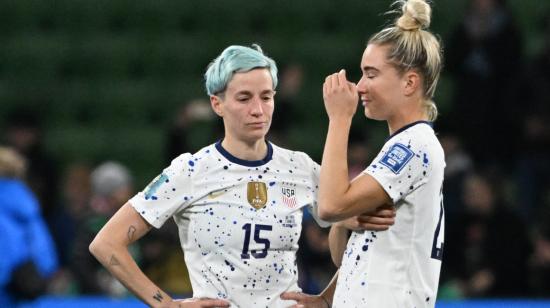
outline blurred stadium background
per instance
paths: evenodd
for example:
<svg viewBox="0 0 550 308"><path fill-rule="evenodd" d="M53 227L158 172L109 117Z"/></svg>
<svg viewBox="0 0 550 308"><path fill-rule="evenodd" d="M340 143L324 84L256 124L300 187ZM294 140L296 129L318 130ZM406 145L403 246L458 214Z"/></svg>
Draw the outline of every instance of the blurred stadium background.
<svg viewBox="0 0 550 308"><path fill-rule="evenodd" d="M225 1L60 0L54 1L0 0L0 144L16 146L31 164L27 180L42 204L42 213L55 242L60 265L37 301L25 307L69 306L95 304L137 305L123 288L111 279L88 254L87 243L124 198L143 188L178 153L196 150L220 138L220 122L209 113L202 77L208 63L228 45L258 43L280 67L280 84L271 139L277 143L304 152L320 162L327 121L322 103L321 86L325 76L344 67L353 80L359 79L359 61L368 36L386 24L389 0ZM550 306L550 254L550 110L550 1L530 0L438 0L433 2L432 30L440 35L445 47L446 65L435 99L441 114L436 124L448 159L446 186L447 236L438 307L521 307ZM135 247L135 254L148 275L173 294L188 294L190 289L174 226L166 226ZM302 265L301 285L308 292L319 292L333 272L326 246L326 230L320 230L306 218L299 260ZM351 172L364 168L388 135L383 123L366 121L360 111L354 121L350 153ZM125 184L123 193L97 183ZM471 299L520 299L516 301L471 301ZM10 252L0 249L0 259Z"/></svg>

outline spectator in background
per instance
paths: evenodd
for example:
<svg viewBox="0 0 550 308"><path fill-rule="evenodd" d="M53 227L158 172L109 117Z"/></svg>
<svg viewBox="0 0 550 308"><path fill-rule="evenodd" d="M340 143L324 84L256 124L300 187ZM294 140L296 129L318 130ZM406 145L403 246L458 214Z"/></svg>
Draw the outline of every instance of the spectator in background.
<svg viewBox="0 0 550 308"><path fill-rule="evenodd" d="M530 250L527 228L523 220L502 201L501 194L496 188L499 182L496 177L490 177L480 174L472 174L465 179L464 186L464 193L463 198L465 213L458 219L457 223L448 228L448 238L452 240L446 242L443 265L448 276L454 277L454 281L450 280L458 292L458 297L518 297L528 295L527 280L527 262Z"/></svg>
<svg viewBox="0 0 550 308"><path fill-rule="evenodd" d="M52 220L52 233L56 244L61 266L55 277L50 289L51 293L58 295L74 294L78 292L78 287L75 282L73 273L70 269L73 255L75 238L78 230L83 222L85 222L89 213L89 206L91 198L91 167L85 163L77 162L68 165L64 173L62 184L61 205L57 207Z"/></svg>
<svg viewBox="0 0 550 308"><path fill-rule="evenodd" d="M373 158L373 151L369 142L369 139L366 134L352 128L350 132L350 138L348 149L348 172L350 180L354 178L364 171L364 166L368 164Z"/></svg>
<svg viewBox="0 0 550 308"><path fill-rule="evenodd" d="M447 225L451 225L456 217L464 212L462 201L463 189L463 183L467 175L473 171L473 160L463 147L463 142L455 134L443 134L439 136L445 155L446 167L444 173L445 182L443 186L444 201L446 216L448 223Z"/></svg>
<svg viewBox="0 0 550 308"><path fill-rule="evenodd" d="M112 296L124 295L126 291L124 287L105 270L88 252L88 246L94 237L107 221L129 197L134 194L132 175L126 167L116 162L109 161L101 164L95 168L91 174L91 183L92 195L85 213L78 222L74 240L70 267L75 278L80 292L84 294L108 294ZM138 250L135 246L131 252L138 256Z"/></svg>
<svg viewBox="0 0 550 308"><path fill-rule="evenodd" d="M542 218L535 233L534 240L534 250L530 260L530 271L529 271L531 280L530 282L535 296L540 297L547 297L550 292L550 225L547 223L550 222L550 208L547 203L546 214Z"/></svg>
<svg viewBox="0 0 550 308"><path fill-rule="evenodd" d="M27 163L26 181L36 196L42 209L42 214L50 225L50 218L55 210L57 199L57 191L58 187L57 183L58 173L56 162L45 150L43 146L43 130L38 115L32 111L22 108L14 111L7 117L8 121L5 130L5 137L7 144L15 149L19 154L23 156Z"/></svg>
<svg viewBox="0 0 550 308"><path fill-rule="evenodd" d="M509 111L517 108L517 101L512 99L516 86L521 63L520 34L514 23L513 18L506 6L504 0L470 0L466 14L447 42L447 50L452 51L446 54L446 69L454 76L456 87L451 109L452 119L451 128L465 144L467 151L471 153L474 159L485 164L495 164L510 163L515 156L518 128L517 114Z"/></svg>
<svg viewBox="0 0 550 308"><path fill-rule="evenodd" d="M192 126L200 122L211 122L214 118L214 114L211 109L208 101L204 99L194 99L181 106L176 113L172 123L166 134L165 163L168 164L175 158L183 153L196 151L192 145L192 141L189 134L194 131ZM211 138L210 132L205 132L205 137Z"/></svg>
<svg viewBox="0 0 550 308"><path fill-rule="evenodd" d="M20 300L28 300L33 299L45 292L48 278L57 270L57 258L54 246L47 228L40 213L40 207L35 197L22 180L25 172L25 161L14 150L4 147L0 147L0 265L0 307L10 307Z"/></svg>
<svg viewBox="0 0 550 308"><path fill-rule="evenodd" d="M518 156L518 192L521 212L529 223L535 220L540 215L541 206L544 202L543 197L545 184L550 182L550 106L549 102L550 94L550 11L544 18L543 27L544 43L542 51L527 65L522 77L521 90L516 101L521 102L521 108L516 108L520 116L521 150Z"/></svg>
<svg viewBox="0 0 550 308"><path fill-rule="evenodd" d="M304 71L302 66L294 61L284 66L281 70L279 83L279 88L277 91L277 107L274 112L274 116L277 120L272 123L269 135L274 142L287 146L288 140L287 135L289 132L290 124L296 121L296 119L304 119L296 113L298 112L296 105L300 104L300 91L302 90L304 77Z"/></svg>

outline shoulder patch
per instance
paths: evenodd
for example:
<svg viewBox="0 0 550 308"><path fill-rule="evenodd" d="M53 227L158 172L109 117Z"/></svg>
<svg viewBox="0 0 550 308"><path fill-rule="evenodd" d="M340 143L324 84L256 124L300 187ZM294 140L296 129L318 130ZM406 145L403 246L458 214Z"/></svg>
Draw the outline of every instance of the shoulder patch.
<svg viewBox="0 0 550 308"><path fill-rule="evenodd" d="M164 183L170 182L168 176L163 173L162 173L153 180L144 190L145 198L147 200L151 199L156 200L156 198L155 194L159 187Z"/></svg>
<svg viewBox="0 0 550 308"><path fill-rule="evenodd" d="M392 145L386 154L382 158L380 161L381 164L389 168L393 173L398 174L403 168L412 158L414 154L409 148L402 144L398 143Z"/></svg>

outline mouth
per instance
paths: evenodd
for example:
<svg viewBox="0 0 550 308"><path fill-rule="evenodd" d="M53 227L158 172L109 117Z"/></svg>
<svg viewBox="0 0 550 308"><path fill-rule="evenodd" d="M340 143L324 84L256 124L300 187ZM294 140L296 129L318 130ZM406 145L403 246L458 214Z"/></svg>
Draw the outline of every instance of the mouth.
<svg viewBox="0 0 550 308"><path fill-rule="evenodd" d="M250 127L257 128L262 128L268 123L264 122L254 122L250 123L245 124Z"/></svg>

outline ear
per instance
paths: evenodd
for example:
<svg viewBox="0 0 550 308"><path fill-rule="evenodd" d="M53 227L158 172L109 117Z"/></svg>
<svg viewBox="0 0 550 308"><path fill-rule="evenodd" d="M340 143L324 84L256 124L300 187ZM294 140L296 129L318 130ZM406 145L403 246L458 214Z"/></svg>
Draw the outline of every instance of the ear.
<svg viewBox="0 0 550 308"><path fill-rule="evenodd" d="M414 70L410 70L410 71L405 72L403 76L404 88L404 93L406 96L410 96L414 94L421 86L421 78L419 74L415 71Z"/></svg>
<svg viewBox="0 0 550 308"><path fill-rule="evenodd" d="M211 95L210 98L210 100L211 106L213 110L218 116L223 117L223 111L222 104L223 102L220 97L219 97L215 95Z"/></svg>

